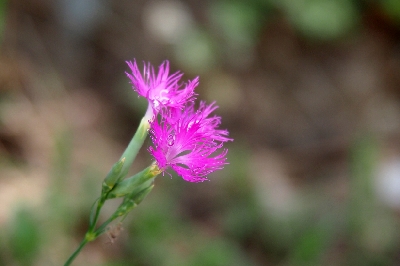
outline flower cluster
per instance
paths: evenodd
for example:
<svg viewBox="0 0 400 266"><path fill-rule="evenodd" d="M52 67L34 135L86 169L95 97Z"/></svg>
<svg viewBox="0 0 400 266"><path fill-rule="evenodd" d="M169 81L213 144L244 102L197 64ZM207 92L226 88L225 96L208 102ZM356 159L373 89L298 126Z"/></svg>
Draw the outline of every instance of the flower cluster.
<svg viewBox="0 0 400 266"><path fill-rule="evenodd" d="M191 182L199 182L207 180L207 175L217 170L222 169L226 162L227 149L222 149L223 143L233 140L228 137L228 131L219 129L222 119L218 116L211 116L212 112L219 107L212 103L208 105L202 101L196 110L194 101L195 97L194 89L198 86L198 77L188 83L182 88L179 81L183 74L179 72L169 75L169 64L167 60L159 66L158 75L150 64L145 65L143 77L135 61L127 63L132 70L132 74L127 74L131 80L134 90L140 95L146 98L155 116L150 121L150 128L149 132L153 145L148 149L154 158L158 167L163 171L172 169L185 180Z"/></svg>

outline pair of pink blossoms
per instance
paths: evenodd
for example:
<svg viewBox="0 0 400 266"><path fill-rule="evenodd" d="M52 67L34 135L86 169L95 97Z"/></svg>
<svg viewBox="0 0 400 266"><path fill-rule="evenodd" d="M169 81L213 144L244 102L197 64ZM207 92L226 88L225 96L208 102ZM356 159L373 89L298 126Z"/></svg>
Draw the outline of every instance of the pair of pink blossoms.
<svg viewBox="0 0 400 266"><path fill-rule="evenodd" d="M209 105L201 101L199 107L196 111L194 101L196 97L194 90L199 84L199 78L197 77L183 86L178 83L183 75L179 71L169 76L169 62L165 61L160 66L157 75L150 63L145 65L143 76L139 70L136 61L132 62L127 62L133 74L126 73L130 79L134 89L139 95L144 97L148 100L149 106L145 116L149 119L150 127L149 133L153 144L148 150L155 159L157 166L163 171L171 168L186 181L193 182L199 182L207 180L207 175L217 170L222 169L226 162L227 149L223 149L218 155L217 150L221 149L224 143L233 140L228 137L228 131L218 129L222 119L218 116L209 116L217 107L214 102ZM159 114L160 119L156 118Z"/></svg>

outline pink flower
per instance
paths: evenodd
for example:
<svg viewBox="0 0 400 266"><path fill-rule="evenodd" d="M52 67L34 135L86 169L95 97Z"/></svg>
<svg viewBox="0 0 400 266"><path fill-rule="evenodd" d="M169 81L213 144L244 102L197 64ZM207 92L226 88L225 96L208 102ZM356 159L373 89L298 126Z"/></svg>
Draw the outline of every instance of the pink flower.
<svg viewBox="0 0 400 266"><path fill-rule="evenodd" d="M144 65L143 77L137 66L136 59L132 62L127 62L133 74L126 73L130 79L134 90L141 96L146 98L153 109L158 113L162 107L180 108L183 107L186 103L194 100L195 96L194 90L197 86L199 82L198 77L189 82L182 88L178 83L183 74L179 72L179 71L169 76L169 62L165 61L160 65L158 74L156 74L153 67L148 63Z"/></svg>
<svg viewBox="0 0 400 266"><path fill-rule="evenodd" d="M227 149L223 149L219 154L214 154L222 147L224 142L233 140L227 137L229 131L225 130L217 129L221 122L221 118L217 116L209 117L210 113L219 108L213 103L208 106L202 101L198 110L195 110L194 103L187 104L184 109L163 109L161 113L161 121L154 119L151 123L150 136L155 147L149 147L149 151L154 157L159 168L164 171L171 168L186 181L193 182L199 182L207 180L207 175L217 170L222 169L226 162Z"/></svg>

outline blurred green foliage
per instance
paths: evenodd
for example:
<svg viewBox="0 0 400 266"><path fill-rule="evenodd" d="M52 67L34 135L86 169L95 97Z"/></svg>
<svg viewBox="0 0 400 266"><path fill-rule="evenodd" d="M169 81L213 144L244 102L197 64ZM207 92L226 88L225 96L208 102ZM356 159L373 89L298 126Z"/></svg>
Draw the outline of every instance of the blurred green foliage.
<svg viewBox="0 0 400 266"><path fill-rule="evenodd" d="M286 0L284 1L280 1L279 3L293 25L305 36L311 39L324 40L333 40L348 34L358 23L359 19L359 12L352 1L344 0L302 0L298 1L294 0Z"/></svg>
<svg viewBox="0 0 400 266"><path fill-rule="evenodd" d="M398 26L400 26L400 1L394 0L381 0L380 2L383 9L391 18L397 25Z"/></svg>
<svg viewBox="0 0 400 266"><path fill-rule="evenodd" d="M4 0L1 0L0 3L0 44L3 38L3 34L6 22L6 14L8 1Z"/></svg>
<svg viewBox="0 0 400 266"><path fill-rule="evenodd" d="M35 260L39 255L41 251L42 234L37 215L33 210L26 209L25 207L21 207L16 210L15 217L13 217L9 226L8 234L7 238L9 239L8 248L12 256L16 261L20 265L27 266L31 265L35 265Z"/></svg>
<svg viewBox="0 0 400 266"><path fill-rule="evenodd" d="M183 40L176 45L175 52L175 56L178 61L189 70L195 71L204 71L208 69L216 64L215 51L215 45L211 37L204 30L200 29L193 29L187 34Z"/></svg>

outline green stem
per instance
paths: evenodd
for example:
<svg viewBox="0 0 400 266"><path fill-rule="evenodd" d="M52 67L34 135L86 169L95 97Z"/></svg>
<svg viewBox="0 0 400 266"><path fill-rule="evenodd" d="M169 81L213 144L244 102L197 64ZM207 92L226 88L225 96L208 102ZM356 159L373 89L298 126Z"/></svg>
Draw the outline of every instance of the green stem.
<svg viewBox="0 0 400 266"><path fill-rule="evenodd" d="M122 169L118 171L118 177L123 179L127 174L130 167L137 155L145 140L147 136L147 132L150 127L149 121L153 116L153 108L149 105L145 115L142 119L136 132L130 142L128 146L122 155L120 161L122 165ZM101 209L103 206L107 198L110 191L106 192L108 193L103 193L97 203L96 210L93 219L91 217L90 225L85 237L80 244L73 254L69 257L64 266L69 266L74 260L80 252L85 245L95 239L100 235L106 231L108 224L120 216L114 214L95 231L96 224L97 224ZM115 180L111 179L112 186L110 188L112 191L113 186L121 180ZM111 185L106 182L106 185L110 186Z"/></svg>
<svg viewBox="0 0 400 266"><path fill-rule="evenodd" d="M109 218L109 219L99 226L99 228L94 232L94 236L97 237L104 233L106 230L109 224L117 218L118 218L118 216L114 216L114 215Z"/></svg>
<svg viewBox="0 0 400 266"><path fill-rule="evenodd" d="M105 201L105 199L104 198L100 198L98 204L97 203L96 213L92 223L89 228L84 238L77 249L75 251L68 259L64 266L69 266L74 260L86 244L94 240L105 231L106 226L113 220L117 217L111 217L104 223L100 226L100 228L94 232L95 231L95 227L97 223L100 212L101 209ZM100 231L99 229L103 229Z"/></svg>
<svg viewBox="0 0 400 266"><path fill-rule="evenodd" d="M74 260L81 251L84 246L89 242L92 240L89 240L85 237L82 241L79 246L75 251L68 259L64 265L65 266L69 266Z"/></svg>
<svg viewBox="0 0 400 266"><path fill-rule="evenodd" d="M92 233L94 230L98 220L101 209L104 204L105 200L105 198L101 197L98 202L97 205L95 216L93 220L92 224L90 224L90 226L88 230L88 232Z"/></svg>

